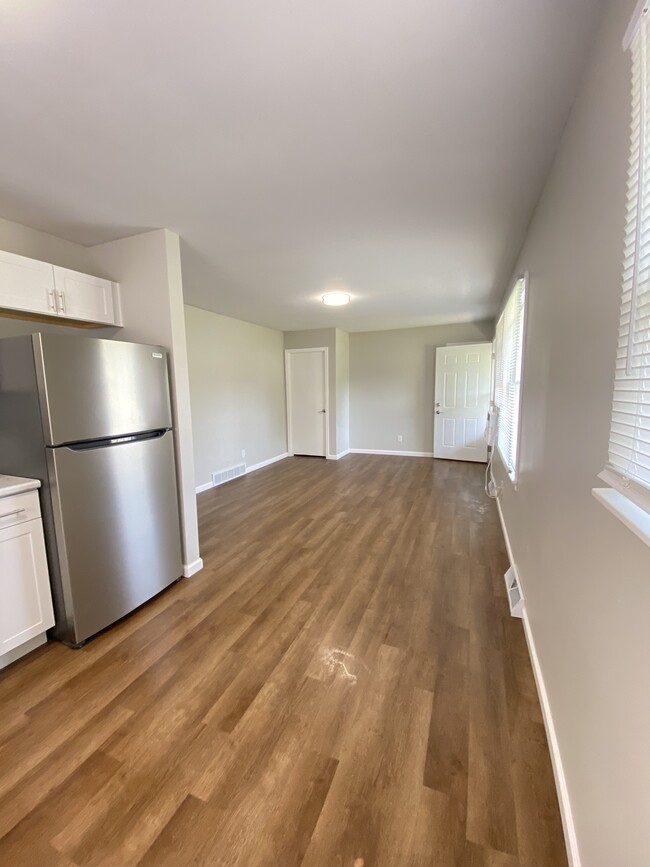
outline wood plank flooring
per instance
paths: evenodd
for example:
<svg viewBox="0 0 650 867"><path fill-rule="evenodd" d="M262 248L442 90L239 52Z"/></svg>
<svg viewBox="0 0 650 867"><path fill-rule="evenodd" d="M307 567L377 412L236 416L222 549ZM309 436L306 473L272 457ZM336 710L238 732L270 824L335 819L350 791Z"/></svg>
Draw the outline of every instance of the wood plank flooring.
<svg viewBox="0 0 650 867"><path fill-rule="evenodd" d="M483 466L412 458L352 455L338 462L294 457L199 496L200 524L205 570L181 582L79 651L51 643L0 674L0 863L17 867L209 865L217 867L456 867L564 867L566 859L548 749L521 623L508 615L503 578L507 563L495 506L482 494Z"/></svg>

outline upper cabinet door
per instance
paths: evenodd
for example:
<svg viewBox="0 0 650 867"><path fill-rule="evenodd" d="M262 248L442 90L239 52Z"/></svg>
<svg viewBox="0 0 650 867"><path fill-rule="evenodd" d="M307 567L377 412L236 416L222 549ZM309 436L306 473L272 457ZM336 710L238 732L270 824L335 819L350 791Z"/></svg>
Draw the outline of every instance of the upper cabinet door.
<svg viewBox="0 0 650 867"><path fill-rule="evenodd" d="M19 310L25 310L35 313L50 315L57 315L54 280L53 265L4 251L0 251L0 307Z"/></svg>
<svg viewBox="0 0 650 867"><path fill-rule="evenodd" d="M57 308L58 315L71 319L117 325L121 325L117 300L117 285L108 280L87 275L68 269L53 265Z"/></svg>

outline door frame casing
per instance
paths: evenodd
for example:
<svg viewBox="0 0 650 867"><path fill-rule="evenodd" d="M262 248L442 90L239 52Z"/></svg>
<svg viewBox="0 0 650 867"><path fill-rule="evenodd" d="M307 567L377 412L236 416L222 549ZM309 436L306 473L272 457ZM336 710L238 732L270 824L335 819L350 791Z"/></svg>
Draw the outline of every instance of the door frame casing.
<svg viewBox="0 0 650 867"><path fill-rule="evenodd" d="M324 360L324 375L325 417L325 424L324 459L330 454L330 409L329 386L329 349L325 346L320 347L309 347L293 349L285 349L285 380L286 402L287 434L287 450L290 455L294 455L291 415L292 408L291 391L291 369L290 360L292 355L309 352L322 352Z"/></svg>

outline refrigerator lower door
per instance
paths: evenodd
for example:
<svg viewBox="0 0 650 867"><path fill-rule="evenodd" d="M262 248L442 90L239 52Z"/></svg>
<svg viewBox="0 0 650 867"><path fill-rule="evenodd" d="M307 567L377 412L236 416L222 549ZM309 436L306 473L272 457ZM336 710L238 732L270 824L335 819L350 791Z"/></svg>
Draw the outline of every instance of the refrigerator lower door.
<svg viewBox="0 0 650 867"><path fill-rule="evenodd" d="M58 612L55 635L68 643L78 644L135 609L180 577L182 570L179 516L172 431L166 431L157 437L92 448L61 447L47 450L57 545L63 610Z"/></svg>

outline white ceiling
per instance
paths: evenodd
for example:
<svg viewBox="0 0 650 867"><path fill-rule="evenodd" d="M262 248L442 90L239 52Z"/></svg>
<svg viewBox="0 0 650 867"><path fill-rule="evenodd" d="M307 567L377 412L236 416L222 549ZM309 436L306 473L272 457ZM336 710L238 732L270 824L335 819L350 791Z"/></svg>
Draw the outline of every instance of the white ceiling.
<svg viewBox="0 0 650 867"><path fill-rule="evenodd" d="M188 303L247 320L285 329L337 326L351 330L412 326L487 317L495 312L565 122L601 3L595 0L205 0L0 0L0 215L86 245L165 225L182 236L184 288ZM354 295L346 309L324 308L318 300L323 290L342 284Z"/></svg>

